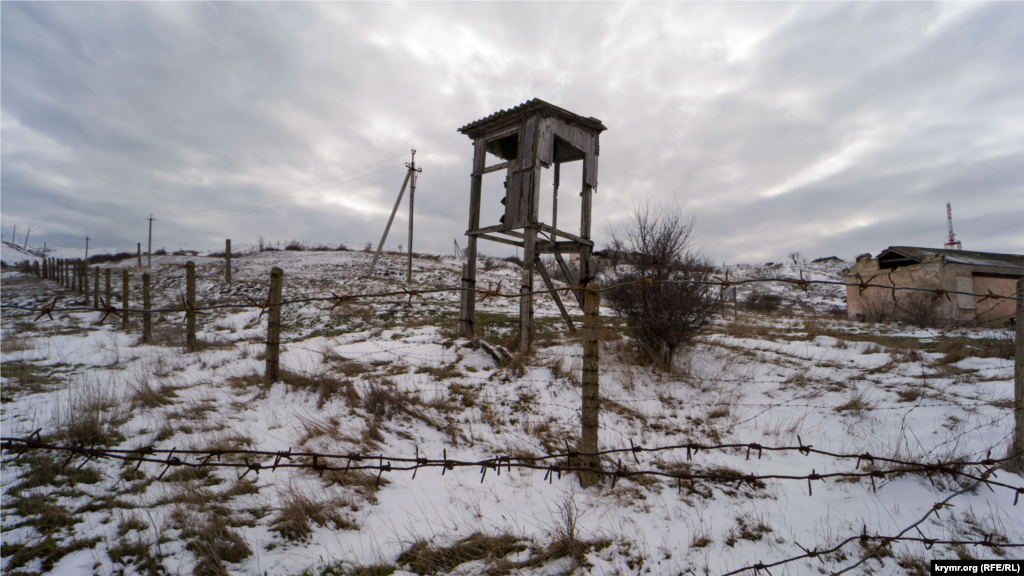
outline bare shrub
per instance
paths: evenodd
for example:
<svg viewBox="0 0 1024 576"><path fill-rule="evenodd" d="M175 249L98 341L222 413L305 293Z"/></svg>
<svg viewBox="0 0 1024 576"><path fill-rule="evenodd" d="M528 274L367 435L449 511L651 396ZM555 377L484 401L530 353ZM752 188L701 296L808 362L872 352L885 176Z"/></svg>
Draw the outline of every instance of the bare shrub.
<svg viewBox="0 0 1024 576"><path fill-rule="evenodd" d="M895 302L890 293L882 289L876 288L869 288L864 291L862 300L864 319L869 322L878 323L884 323L893 320L895 316Z"/></svg>
<svg viewBox="0 0 1024 576"><path fill-rule="evenodd" d="M769 314L777 312L783 302L783 298L775 294L763 292L752 292L747 295L743 302L744 309L749 311Z"/></svg>
<svg viewBox="0 0 1024 576"><path fill-rule="evenodd" d="M645 281L709 281L714 270L708 258L695 251L690 245L695 221L682 215L678 210L661 207L653 209L648 205L633 205L626 226L609 232L614 250L628 254L628 270L617 277L613 282L642 282L616 287L606 293L611 307L626 320L633 333L633 342L642 361L670 367L675 353L709 323L717 308L717 299L708 286L699 284L661 284L647 285Z"/></svg>
<svg viewBox="0 0 1024 576"><path fill-rule="evenodd" d="M914 291L902 293L896 299L893 305L896 319L917 327L933 327L940 324L939 306L934 296L929 293Z"/></svg>

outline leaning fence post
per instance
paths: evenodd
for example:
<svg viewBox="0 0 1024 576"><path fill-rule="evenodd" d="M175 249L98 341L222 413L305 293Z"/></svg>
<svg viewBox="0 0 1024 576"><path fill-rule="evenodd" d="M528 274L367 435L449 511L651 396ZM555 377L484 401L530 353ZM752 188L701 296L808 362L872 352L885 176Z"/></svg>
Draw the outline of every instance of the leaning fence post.
<svg viewBox="0 0 1024 576"><path fill-rule="evenodd" d="M278 267L274 267L271 272L270 290L268 297L268 318L266 360L266 380L271 383L276 382L279 378L279 363L281 319L281 309L283 278L283 270Z"/></svg>
<svg viewBox="0 0 1024 576"><path fill-rule="evenodd" d="M94 309L99 310L100 276L100 270L98 267L94 269L94 278L93 307Z"/></svg>
<svg viewBox="0 0 1024 576"><path fill-rule="evenodd" d="M1017 281L1016 298L1016 320L1014 378L1014 391L1015 433L1012 454L1017 454L1024 450L1024 276ZM1013 465L1013 469L1020 471L1024 469L1024 462L1019 460Z"/></svg>
<svg viewBox="0 0 1024 576"><path fill-rule="evenodd" d="M232 280L231 259L231 240L226 238L226 265L225 269L226 279L226 283L230 284Z"/></svg>
<svg viewBox="0 0 1024 576"><path fill-rule="evenodd" d="M129 328L129 316L128 312L129 306L129 272L127 268L123 270L122 278L123 282L122 299L122 329L127 331Z"/></svg>
<svg viewBox="0 0 1024 576"><path fill-rule="evenodd" d="M151 343L152 338L151 329L151 313L150 286L150 277L149 273L143 273L142 277L143 299L143 308L146 312L143 312L143 330L142 343Z"/></svg>
<svg viewBox="0 0 1024 576"><path fill-rule="evenodd" d="M106 302L107 306L112 306L112 290L111 273L111 269L105 269L105 294Z"/></svg>
<svg viewBox="0 0 1024 576"><path fill-rule="evenodd" d="M191 352L197 350L196 323L196 315L194 311L196 297L195 280L195 263L189 260L186 264L186 304L185 302L187 331L186 338L186 350Z"/></svg>
<svg viewBox="0 0 1024 576"><path fill-rule="evenodd" d="M593 454L598 452L599 398L599 339L600 317L600 293L595 290L600 285L588 284L584 300L583 358L582 377L582 401L581 422L582 426L580 448L580 452ZM586 487L593 486L597 479L596 474L589 472L580 473L581 486ZM599 468L600 458L595 455L581 457L581 463L584 467Z"/></svg>

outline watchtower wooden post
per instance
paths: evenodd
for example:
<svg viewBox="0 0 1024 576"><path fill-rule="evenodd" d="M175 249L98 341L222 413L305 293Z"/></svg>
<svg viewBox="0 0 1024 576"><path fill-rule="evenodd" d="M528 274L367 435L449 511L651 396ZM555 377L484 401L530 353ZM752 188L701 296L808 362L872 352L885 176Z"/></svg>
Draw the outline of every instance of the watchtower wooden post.
<svg viewBox="0 0 1024 576"><path fill-rule="evenodd" d="M541 269L540 254L553 254L565 274L575 285L584 286L595 279L591 260L593 243L590 239L592 196L597 187L599 136L606 128L599 119L586 118L536 98L510 109L502 110L458 129L474 142L470 200L467 257L468 268L464 283L471 290L476 288L477 240L482 239L522 248L524 253L520 298L520 352L528 351L532 340L534 272ZM583 162L581 190L581 226L577 234L557 229L557 215L550 226L540 218L541 169L555 168L554 198L557 199L561 164L578 160ZM467 290L460 314L460 336L472 338L475 332L475 292ZM505 195L503 199L482 197L483 176L499 171L505 171ZM499 201L504 205L504 214L497 224L480 227L481 204ZM562 258L562 254L579 254L580 268L579 279L572 274ZM552 295L571 331L575 329L556 292ZM503 161L491 166L485 166L488 152ZM585 292L577 291L575 297L583 308ZM550 291L553 287L546 273L540 273Z"/></svg>

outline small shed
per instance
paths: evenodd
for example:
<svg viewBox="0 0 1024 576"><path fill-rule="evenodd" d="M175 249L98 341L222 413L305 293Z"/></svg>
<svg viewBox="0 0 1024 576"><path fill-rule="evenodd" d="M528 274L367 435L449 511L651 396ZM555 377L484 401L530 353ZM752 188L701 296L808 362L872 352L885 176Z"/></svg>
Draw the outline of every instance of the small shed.
<svg viewBox="0 0 1024 576"><path fill-rule="evenodd" d="M1024 274L1024 255L901 246L890 246L874 258L867 254L860 256L855 264L842 272L846 284L868 283L907 287L1011 296L1016 294L1016 283ZM990 297L978 297L959 294L940 297L937 293L913 291L894 291L883 288L868 288L862 291L858 286L847 286L848 318L860 320L880 320L932 313L940 320L998 326L1007 322L1016 314L1015 301Z"/></svg>

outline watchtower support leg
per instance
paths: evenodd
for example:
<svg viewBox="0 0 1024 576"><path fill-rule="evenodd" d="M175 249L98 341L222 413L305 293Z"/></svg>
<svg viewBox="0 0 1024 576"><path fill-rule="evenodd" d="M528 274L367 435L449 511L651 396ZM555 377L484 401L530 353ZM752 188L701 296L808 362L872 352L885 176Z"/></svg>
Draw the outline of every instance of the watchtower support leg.
<svg viewBox="0 0 1024 576"><path fill-rule="evenodd" d="M469 290L465 294L465 304L460 315L460 337L473 338L475 334L475 319L477 248L477 237L473 235L468 237L466 253L467 263L466 286ZM471 186L469 224L469 230L473 231L480 227L480 220L482 185L482 175L471 175ZM485 168L486 156L486 142L481 139L475 141L472 173L476 174Z"/></svg>
<svg viewBox="0 0 1024 576"><path fill-rule="evenodd" d="M532 339L534 310L533 305L534 267L533 263L536 256L536 249L537 228L525 228L525 233L523 262L520 307L520 315L519 330L520 340L519 351L521 355L529 351Z"/></svg>

